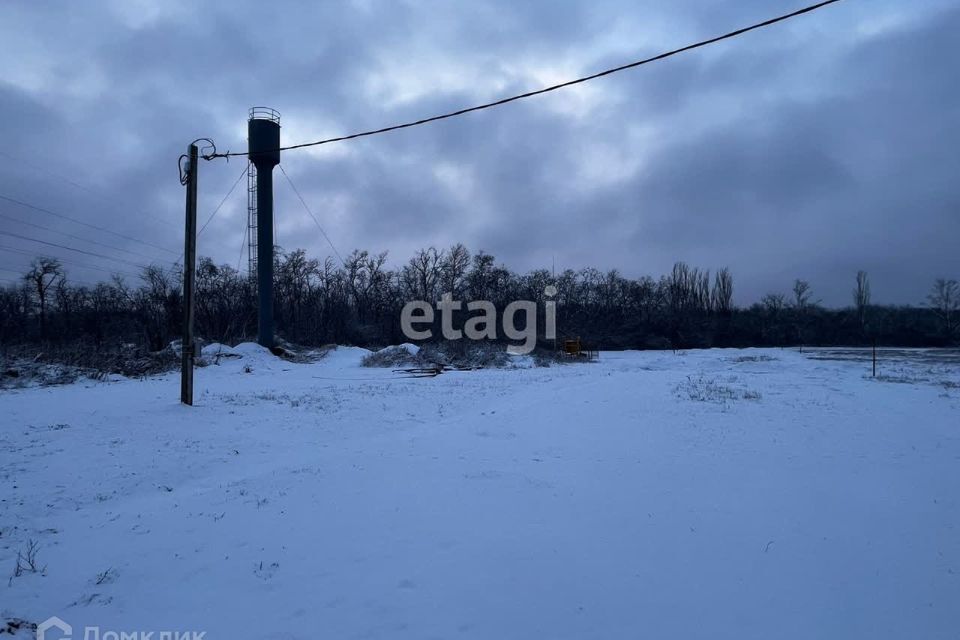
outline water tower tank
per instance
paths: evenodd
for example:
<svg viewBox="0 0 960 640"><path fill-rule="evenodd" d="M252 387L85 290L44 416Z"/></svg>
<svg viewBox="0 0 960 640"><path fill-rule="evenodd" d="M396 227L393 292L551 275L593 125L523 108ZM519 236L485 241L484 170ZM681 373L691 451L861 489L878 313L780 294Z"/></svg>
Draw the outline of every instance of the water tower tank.
<svg viewBox="0 0 960 640"><path fill-rule="evenodd" d="M251 216L256 222L256 235L258 306L258 343L268 348L274 347L273 324L273 250L274 246L273 227L273 189L272 170L280 162L280 115L276 110L265 107L255 107L250 109L248 123L248 156L255 170L255 211Z"/></svg>
<svg viewBox="0 0 960 640"><path fill-rule="evenodd" d="M276 110L266 107L252 107L249 112L248 129L249 158L259 169L262 165L265 168L276 166L280 161L280 114Z"/></svg>

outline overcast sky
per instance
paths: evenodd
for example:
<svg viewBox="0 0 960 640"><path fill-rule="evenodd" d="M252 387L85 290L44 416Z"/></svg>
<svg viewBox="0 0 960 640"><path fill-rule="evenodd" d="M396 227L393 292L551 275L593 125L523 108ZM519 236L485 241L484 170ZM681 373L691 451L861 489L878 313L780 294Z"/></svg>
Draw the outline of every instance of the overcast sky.
<svg viewBox="0 0 960 640"><path fill-rule="evenodd" d="M806 278L826 305L847 305L857 269L870 272L875 302L920 304L935 277L960 277L960 2L944 0L847 0L806 16L705 49L519 103L386 135L283 154L283 165L339 250L389 251L393 265L406 261L415 248L462 242L521 272L538 267L615 269L630 277L664 274L677 259L708 269L730 266L741 305ZM282 142L291 144L387 125L503 97L638 59L798 8L809 0L692 0L419 2L366 0L298 3L117 0L113 2L3 2L0 6L0 193L150 243L166 251L92 229L0 199L0 230L132 261L175 260L182 248L183 190L177 178L177 158L193 138L210 136L221 150L246 150L246 110L259 104L282 112ZM29 259L23 251L64 256L71 277L91 283L107 275L77 264L136 272L136 267L0 234L0 279L12 279ZM199 252L237 266L246 224L246 193L241 183L200 238ZM276 170L277 242L323 259L332 252ZM246 166L243 157L201 164L200 219L205 221Z"/></svg>

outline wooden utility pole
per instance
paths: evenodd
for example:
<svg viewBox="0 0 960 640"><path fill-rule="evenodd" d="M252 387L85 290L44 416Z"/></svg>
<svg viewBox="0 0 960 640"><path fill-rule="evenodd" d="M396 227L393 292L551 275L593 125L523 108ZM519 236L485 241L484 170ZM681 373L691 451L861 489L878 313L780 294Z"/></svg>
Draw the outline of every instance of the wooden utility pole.
<svg viewBox="0 0 960 640"><path fill-rule="evenodd" d="M194 317L194 303L197 214L197 194L198 148L196 144L191 144L188 149L188 160L189 164L186 174L186 197L185 236L183 270L183 302L184 306L183 329L181 348L181 403L193 406L193 381L195 350L193 331Z"/></svg>

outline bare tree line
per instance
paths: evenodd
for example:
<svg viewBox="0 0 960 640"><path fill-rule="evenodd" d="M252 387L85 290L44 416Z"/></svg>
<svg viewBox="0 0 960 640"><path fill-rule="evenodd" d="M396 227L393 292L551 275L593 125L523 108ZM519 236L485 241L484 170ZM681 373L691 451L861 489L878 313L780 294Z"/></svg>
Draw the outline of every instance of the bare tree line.
<svg viewBox="0 0 960 640"><path fill-rule="evenodd" d="M924 307L884 307L872 305L868 273L857 272L849 309L823 309L807 281L795 279L790 295L768 293L759 303L740 309L733 304L734 280L728 268L712 272L679 262L663 277L624 278L618 271L567 270L555 275L544 269L518 274L497 263L493 256L482 251L472 254L461 243L442 251L432 247L420 250L399 269L388 268L386 253L353 252L341 264L309 258L303 250L277 253L275 261L275 309L278 334L291 343L310 345L342 343L375 347L405 341L399 326L400 309L409 300L437 301L445 292L460 300L490 300L500 309L518 298L543 302L547 285L555 285L559 336L578 336L599 348L686 348L690 347L866 344L875 339L887 344L923 346L956 344L960 291L957 280L936 279ZM179 271L152 267L143 270L141 284L133 285L119 277L90 287L71 283L60 262L53 258L36 258L20 284L0 288L0 342L5 345L82 342L101 347L122 341L158 351L179 336L182 307ZM202 257L197 268L197 334L208 340L235 343L256 335L255 284L237 270Z"/></svg>

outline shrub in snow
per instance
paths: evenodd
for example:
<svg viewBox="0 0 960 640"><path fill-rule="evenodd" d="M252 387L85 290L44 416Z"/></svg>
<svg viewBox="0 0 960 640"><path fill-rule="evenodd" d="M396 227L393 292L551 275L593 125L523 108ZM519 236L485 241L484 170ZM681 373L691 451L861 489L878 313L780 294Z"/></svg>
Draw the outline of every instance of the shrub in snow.
<svg viewBox="0 0 960 640"><path fill-rule="evenodd" d="M505 345L487 341L458 340L429 343L422 346L418 354L419 359L423 362L440 364L457 367L472 368L502 368L510 366L511 362L510 357L507 353Z"/></svg>
<svg viewBox="0 0 960 640"><path fill-rule="evenodd" d="M106 570L98 573L95 579L95 585L110 584L115 582L118 576L118 572L114 568L109 568Z"/></svg>
<svg viewBox="0 0 960 640"><path fill-rule="evenodd" d="M547 367L553 364L571 362L561 352L538 348L528 355L518 356L509 354L506 344L489 341L458 340L433 342L419 346L408 343L384 348L365 356L361 362L362 366L369 367L399 368L420 366L441 365L460 368L525 368L530 366Z"/></svg>
<svg viewBox="0 0 960 640"><path fill-rule="evenodd" d="M28 638L34 638L36 634L37 624L29 622L20 618L12 618L0 623L0 635L7 634L13 637Z"/></svg>
<svg viewBox="0 0 960 640"><path fill-rule="evenodd" d="M702 402L724 403L735 400L758 400L762 397L758 392L735 387L719 382L713 378L698 377L688 376L686 380L675 388L676 395L681 398L685 397L691 400Z"/></svg>
<svg viewBox="0 0 960 640"><path fill-rule="evenodd" d="M76 343L67 345L49 345L42 352L30 351L26 348L4 354L0 367L5 372L0 378L0 388L19 388L31 386L47 386L73 383L82 377L103 380L115 374L130 377L140 377L174 371L180 364L180 357L170 347L154 353L131 344L97 345L90 343Z"/></svg>
<svg viewBox="0 0 960 640"><path fill-rule="evenodd" d="M732 362L736 363L759 362L769 362L776 361L777 358L766 355L758 355L754 356L742 356L734 358Z"/></svg>
<svg viewBox="0 0 960 640"><path fill-rule="evenodd" d="M415 353L406 347L414 345L399 345L397 346L390 346L371 353L363 357L360 364L365 367L373 367L396 368L420 365L422 361L418 359L420 349L416 349Z"/></svg>
<svg viewBox="0 0 960 640"><path fill-rule="evenodd" d="M24 550L20 550L17 554L16 563L12 578L19 577L26 573L45 573L47 567L38 565L37 554L39 550L39 545L35 540L30 540Z"/></svg>
<svg viewBox="0 0 960 640"><path fill-rule="evenodd" d="M587 362L589 361L573 359L562 351L550 349L545 349L537 348L531 355L533 358L534 364L538 367L549 367L555 364L571 364L575 362Z"/></svg>

